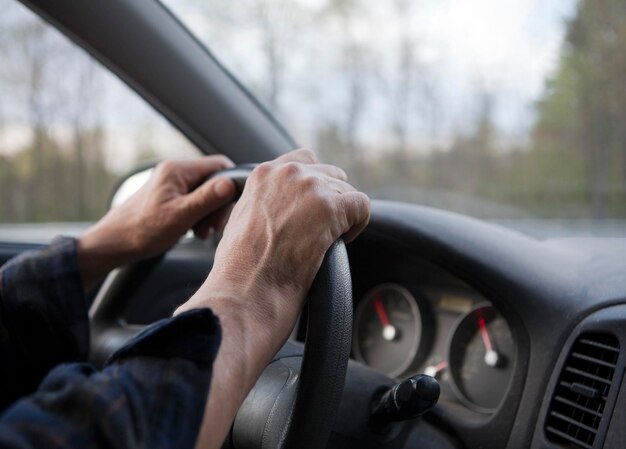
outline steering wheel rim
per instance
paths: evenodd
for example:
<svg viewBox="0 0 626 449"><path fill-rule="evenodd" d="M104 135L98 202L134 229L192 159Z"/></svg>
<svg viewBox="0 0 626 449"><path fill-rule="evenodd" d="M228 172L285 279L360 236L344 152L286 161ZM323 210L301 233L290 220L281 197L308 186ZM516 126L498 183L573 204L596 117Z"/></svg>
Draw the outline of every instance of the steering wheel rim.
<svg viewBox="0 0 626 449"><path fill-rule="evenodd" d="M307 334L295 400L282 429L273 429L270 439L264 431L263 440L258 442L258 448L295 449L323 449L327 444L342 395L351 346L353 311L351 277L348 257L344 242L340 238L329 248L309 292ZM136 333L138 329L124 324L120 317L127 299L133 296L144 279L162 259L163 255L158 257L138 262L118 270L107 279L90 311L92 335L92 360L103 363L106 357ZM227 176L234 180L240 194L248 176L254 165L246 165L216 173L212 176Z"/></svg>

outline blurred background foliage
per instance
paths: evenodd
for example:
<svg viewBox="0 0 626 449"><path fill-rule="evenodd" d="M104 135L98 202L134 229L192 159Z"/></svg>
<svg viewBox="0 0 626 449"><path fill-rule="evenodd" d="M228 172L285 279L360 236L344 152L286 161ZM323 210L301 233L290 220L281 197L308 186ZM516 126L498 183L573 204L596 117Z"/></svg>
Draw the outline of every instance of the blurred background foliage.
<svg viewBox="0 0 626 449"><path fill-rule="evenodd" d="M299 56L292 48L294 34L284 16L300 13L288 1L246 0L247 19L262 31L262 77L243 81L299 136L300 129L307 127L303 140L317 149L324 160L344 167L355 184L373 197L400 200L440 207L485 218L626 218L626 3L622 0L581 0L574 15L568 20L557 68L546 82L541 98L534 104L533 122L523 137L511 140L503 134L493 113L498 98L485 86L477 87L473 100L476 111L443 139L420 139L420 129L435 127L444 112L435 87L423 73L429 71L416 56L416 43L410 33L402 34L392 47L395 62L384 68L377 67L366 45L346 32L333 50L337 53L337 74L344 99L341 113L325 115L308 124L290 123L285 90L311 90L310 97L320 95L320 89L285 82L286 59ZM14 0L0 0L4 11L13 7L13 13L0 16L0 222L91 221L104 214L116 178L141 162L167 157L192 154L191 145L130 93L112 94L118 81L31 14L14 8ZM314 19L340 30L347 29L358 0L329 0ZM387 133L373 145L368 140L364 110L386 101L384 120ZM368 97L368 83L374 78L383 93L377 101ZM214 21L220 4L218 0L204 13ZM396 15L401 22L406 2L397 2ZM410 123L417 115L423 120L418 130ZM322 90L329 80L317 80ZM129 95L137 105L129 106Z"/></svg>
<svg viewBox="0 0 626 449"><path fill-rule="evenodd" d="M542 97L535 105L536 118L525 141L511 144L502 141L492 116L489 92L475 95L481 107L469 130L456 133L450 145L424 154L406 146L400 131L395 143L377 158L363 162L356 156L360 150L354 147L348 132L331 128L321 135L317 145L328 159L346 168L358 184L376 196L410 201L437 206L444 202L451 209L488 218L512 218L527 216L553 218L590 218L594 219L626 217L626 24L626 2L619 0L582 0L574 17L569 21L556 72L547 82ZM482 199L496 202L496 208L475 200ZM455 200L455 191L464 193ZM430 194L432 190L439 191L438 195Z"/></svg>

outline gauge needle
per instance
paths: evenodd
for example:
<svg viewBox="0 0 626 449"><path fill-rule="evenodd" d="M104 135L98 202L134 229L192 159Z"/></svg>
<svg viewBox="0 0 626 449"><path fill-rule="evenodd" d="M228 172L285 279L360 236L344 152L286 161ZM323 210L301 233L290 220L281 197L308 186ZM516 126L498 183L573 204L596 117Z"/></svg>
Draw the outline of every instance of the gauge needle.
<svg viewBox="0 0 626 449"><path fill-rule="evenodd" d="M497 366L499 359L499 355L493 348L492 342L488 332L485 320L483 316L478 316L478 324L486 351L484 359L485 362L488 366L493 367Z"/></svg>
<svg viewBox="0 0 626 449"><path fill-rule="evenodd" d="M442 361L438 363L439 364L429 366L424 369L424 374L428 375L435 378L444 370L448 368L448 362L446 361Z"/></svg>
<svg viewBox="0 0 626 449"><path fill-rule="evenodd" d="M397 332L395 326L391 325L385 310L380 296L377 296L374 302L378 317L382 325L382 335L385 340L390 341L394 340L396 336Z"/></svg>

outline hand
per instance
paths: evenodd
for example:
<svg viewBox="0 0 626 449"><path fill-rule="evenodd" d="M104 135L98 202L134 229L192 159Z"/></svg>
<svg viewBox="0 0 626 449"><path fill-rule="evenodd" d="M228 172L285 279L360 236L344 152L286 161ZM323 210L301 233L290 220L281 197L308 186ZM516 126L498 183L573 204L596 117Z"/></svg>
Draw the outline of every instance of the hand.
<svg viewBox="0 0 626 449"><path fill-rule="evenodd" d="M348 242L355 238L369 222L369 200L365 194L358 192L348 183L346 174L338 167L318 163L314 153L308 150L298 150L261 165L252 172L240 199L234 208L216 253L213 269L205 283L192 299L181 307L178 312L201 306L207 298L211 298L211 307L216 307L216 297L220 297L228 310L238 307L238 303L253 314L268 337L275 340L274 346L280 347L289 334L315 276L330 245L341 236Z"/></svg>
<svg viewBox="0 0 626 449"><path fill-rule="evenodd" d="M233 162L223 156L207 156L196 160L175 162L169 161L159 164L148 182L122 205L111 210L79 239L78 252L84 283L87 288L93 285L115 267L162 253L175 244L186 231L193 228L196 235L205 238L213 227L220 227L228 210L223 208L235 195L235 187L229 179L219 177L203 183L206 178L217 171L233 166Z"/></svg>
<svg viewBox="0 0 626 449"><path fill-rule="evenodd" d="M212 383L197 447L219 448L240 405L259 375L288 337L303 305L306 295L330 245L341 236L348 242L355 238L368 223L370 211L369 198L349 185L345 173L337 167L317 163L314 153L307 150L298 150L261 165L252 172L240 199L234 208L217 250L213 267L206 281L192 298L178 309L176 313L199 307L209 307L219 316L223 331L222 344L214 365Z"/></svg>

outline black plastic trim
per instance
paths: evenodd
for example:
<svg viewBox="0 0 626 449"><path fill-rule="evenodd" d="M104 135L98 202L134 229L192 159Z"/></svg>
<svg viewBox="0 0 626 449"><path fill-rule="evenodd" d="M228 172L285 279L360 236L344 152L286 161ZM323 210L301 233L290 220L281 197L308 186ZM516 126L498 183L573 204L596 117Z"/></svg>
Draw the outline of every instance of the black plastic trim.
<svg viewBox="0 0 626 449"><path fill-rule="evenodd" d="M626 304L619 304L597 310L584 319L573 331L564 345L550 380L536 425L533 440L532 447L559 448L565 447L548 440L544 430L546 418L554 391L573 344L583 334L591 332L600 332L614 335L618 340L621 348L626 347ZM616 426L623 430L624 422L611 423L611 418L619 396L626 367L626 359L621 350L617 361L611 388L609 392L600 425L593 445L594 449L604 448L613 449L613 445L605 445L605 439L610 429ZM623 408L624 404L618 404ZM622 301L626 303L626 298Z"/></svg>

